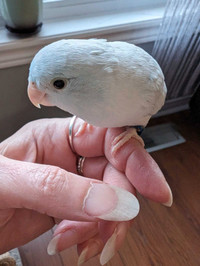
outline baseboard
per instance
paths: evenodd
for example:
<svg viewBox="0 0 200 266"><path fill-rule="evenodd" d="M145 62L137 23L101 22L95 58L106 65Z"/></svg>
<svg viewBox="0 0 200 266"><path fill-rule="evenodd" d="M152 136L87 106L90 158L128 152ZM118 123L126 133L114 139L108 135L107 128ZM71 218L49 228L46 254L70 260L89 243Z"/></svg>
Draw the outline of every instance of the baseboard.
<svg viewBox="0 0 200 266"><path fill-rule="evenodd" d="M152 117L159 117L175 113L186 110L190 109L189 108L189 103L191 99L192 95L187 95L189 96L179 97L178 97L174 99L166 100L166 102L162 109L155 115Z"/></svg>

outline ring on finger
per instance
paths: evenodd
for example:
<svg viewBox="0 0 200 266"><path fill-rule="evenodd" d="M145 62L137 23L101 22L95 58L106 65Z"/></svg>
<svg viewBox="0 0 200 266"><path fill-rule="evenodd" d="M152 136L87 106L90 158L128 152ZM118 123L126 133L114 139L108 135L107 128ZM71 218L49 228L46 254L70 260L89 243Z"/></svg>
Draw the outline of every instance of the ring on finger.
<svg viewBox="0 0 200 266"><path fill-rule="evenodd" d="M79 175L83 176L83 169L84 165L85 157L81 156L77 159L77 171Z"/></svg>
<svg viewBox="0 0 200 266"><path fill-rule="evenodd" d="M70 121L69 126L69 142L71 149L74 153L76 153L74 148L73 141L73 129L75 121L77 117L75 116L73 116Z"/></svg>
<svg viewBox="0 0 200 266"><path fill-rule="evenodd" d="M76 152L74 148L73 141L73 129L75 121L77 117L75 116L73 116L70 121L69 126L69 142L71 149L77 156L77 161L76 165L77 173L82 176L83 176L83 169L85 158L86 157L80 156L76 153Z"/></svg>

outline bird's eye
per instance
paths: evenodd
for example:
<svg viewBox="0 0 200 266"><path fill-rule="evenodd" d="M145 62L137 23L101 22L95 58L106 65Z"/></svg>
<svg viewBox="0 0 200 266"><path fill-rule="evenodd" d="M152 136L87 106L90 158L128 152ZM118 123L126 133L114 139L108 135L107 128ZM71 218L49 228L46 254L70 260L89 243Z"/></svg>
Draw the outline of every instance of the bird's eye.
<svg viewBox="0 0 200 266"><path fill-rule="evenodd" d="M54 88L59 89L57 90L62 89L66 86L67 83L66 80L62 79L57 79L53 81L53 84Z"/></svg>

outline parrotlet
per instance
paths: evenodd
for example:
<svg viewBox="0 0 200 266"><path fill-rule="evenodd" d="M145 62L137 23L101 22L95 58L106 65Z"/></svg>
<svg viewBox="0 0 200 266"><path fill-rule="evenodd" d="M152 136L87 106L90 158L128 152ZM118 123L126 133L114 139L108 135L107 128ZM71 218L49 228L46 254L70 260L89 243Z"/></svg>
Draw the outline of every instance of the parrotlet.
<svg viewBox="0 0 200 266"><path fill-rule="evenodd" d="M158 64L151 55L135 45L128 43L119 41L109 42L105 40L99 39L79 40L81 39L70 39L68 40L61 40L50 44L41 49L34 57L30 66L29 77L28 94L31 101L35 106L40 107L40 104L48 106L56 106L81 118L91 125L107 128L129 126L129 128L142 128L146 126L150 118L163 106L167 91L162 71ZM127 131L115 139L115 151L132 137L138 138L134 130L127 129ZM142 139L138 140L142 143Z"/></svg>

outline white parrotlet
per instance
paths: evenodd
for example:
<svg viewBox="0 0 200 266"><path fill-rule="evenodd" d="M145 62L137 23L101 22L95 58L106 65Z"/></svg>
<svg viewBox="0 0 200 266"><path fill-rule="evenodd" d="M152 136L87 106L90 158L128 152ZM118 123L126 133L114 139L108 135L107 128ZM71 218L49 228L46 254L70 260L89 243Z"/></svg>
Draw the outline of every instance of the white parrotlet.
<svg viewBox="0 0 200 266"><path fill-rule="evenodd" d="M166 95L166 87L163 74L157 62L146 52L142 49L132 44L118 41L110 42L100 39L91 39L87 40L73 39L68 40L61 40L48 45L39 51L35 56L30 67L28 93L30 99L35 106L39 107L40 104L50 106L56 106L81 118L90 124L100 127L118 127L129 126L129 129L115 139L115 151L132 137L136 137L142 142L137 136L136 131L132 126L140 126L145 127L151 117L163 106Z"/></svg>

